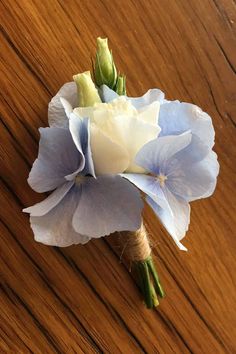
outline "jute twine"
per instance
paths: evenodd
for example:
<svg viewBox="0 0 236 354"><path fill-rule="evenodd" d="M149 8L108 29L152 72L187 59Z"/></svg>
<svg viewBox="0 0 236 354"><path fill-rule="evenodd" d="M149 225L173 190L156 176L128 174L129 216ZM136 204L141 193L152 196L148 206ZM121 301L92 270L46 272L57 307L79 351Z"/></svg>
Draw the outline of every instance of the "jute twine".
<svg viewBox="0 0 236 354"><path fill-rule="evenodd" d="M122 252L121 257L124 255L129 261L134 262L143 261L147 259L150 255L151 254L151 250L146 229L143 223L142 222L141 228L134 232L130 232L122 233L123 235L122 240L121 240L123 248Z"/></svg>

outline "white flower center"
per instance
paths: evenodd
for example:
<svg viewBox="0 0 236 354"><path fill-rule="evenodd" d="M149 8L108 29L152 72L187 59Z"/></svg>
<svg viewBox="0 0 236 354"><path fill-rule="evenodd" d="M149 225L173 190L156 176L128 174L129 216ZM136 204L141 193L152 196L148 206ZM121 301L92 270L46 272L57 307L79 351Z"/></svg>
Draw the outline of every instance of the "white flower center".
<svg viewBox="0 0 236 354"><path fill-rule="evenodd" d="M92 153L96 174L116 174L125 172L134 173L148 173L144 169L135 164L135 157L139 150L147 143L157 137L160 131L158 124L158 118L160 103L157 101L140 109L136 109L125 96L121 96L109 103L96 103L93 107L77 108L73 112L81 117L86 117L90 118L90 131L91 141L90 139Z"/></svg>
<svg viewBox="0 0 236 354"><path fill-rule="evenodd" d="M77 175L75 179L76 184L80 185L81 184L84 182L86 177L81 175Z"/></svg>
<svg viewBox="0 0 236 354"><path fill-rule="evenodd" d="M163 186L164 188L165 182L166 181L168 177L162 174L159 174L156 178L162 188Z"/></svg>

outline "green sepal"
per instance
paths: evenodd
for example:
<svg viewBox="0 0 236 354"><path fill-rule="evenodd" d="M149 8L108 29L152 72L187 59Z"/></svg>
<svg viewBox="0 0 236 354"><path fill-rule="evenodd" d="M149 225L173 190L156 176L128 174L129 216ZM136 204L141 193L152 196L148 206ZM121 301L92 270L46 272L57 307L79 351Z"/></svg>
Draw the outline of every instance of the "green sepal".
<svg viewBox="0 0 236 354"><path fill-rule="evenodd" d="M118 95L126 95L126 77L123 75L118 75L117 81L116 85L115 90Z"/></svg>
<svg viewBox="0 0 236 354"><path fill-rule="evenodd" d="M112 53L109 49L108 47L108 43L107 38L103 39L99 37L97 39L97 49L95 61L95 65L94 76L96 85L99 87L104 84L108 86L109 88L114 89L116 84L117 78L117 72L113 58Z"/></svg>

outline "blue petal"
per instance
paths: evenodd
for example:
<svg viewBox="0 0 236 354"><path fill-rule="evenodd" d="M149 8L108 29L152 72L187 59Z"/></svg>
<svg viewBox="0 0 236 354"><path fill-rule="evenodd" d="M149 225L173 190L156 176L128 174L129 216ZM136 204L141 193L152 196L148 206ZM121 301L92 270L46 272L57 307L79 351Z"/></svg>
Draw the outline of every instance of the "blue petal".
<svg viewBox="0 0 236 354"><path fill-rule="evenodd" d="M211 118L208 114L204 112L197 106L192 104L186 103L182 103L178 101L168 101L170 102L161 105L158 123L162 130L161 131L160 136L175 135L183 133L184 131L191 130L191 132L199 137L204 143L210 147L214 146L214 136L215 134Z"/></svg>
<svg viewBox="0 0 236 354"><path fill-rule="evenodd" d="M207 156L201 163L201 167L208 168L209 173L210 173L212 178L212 182L205 194L201 197L203 198L206 198L212 195L216 187L217 177L219 173L219 166L220 168L217 158L217 154L213 151L211 151Z"/></svg>
<svg viewBox="0 0 236 354"><path fill-rule="evenodd" d="M175 194L188 201L191 201L211 195L215 188L217 175L219 171L219 167L216 154L207 147L203 145L200 139L195 136L193 136L192 142L183 150L173 156L169 162L167 179L166 182L167 187Z"/></svg>
<svg viewBox="0 0 236 354"><path fill-rule="evenodd" d="M179 151L185 148L191 141L191 136L192 136L190 132L187 132L180 135L175 136L171 136L161 137L151 141L143 146L136 156L135 160L136 164L142 167L152 173L157 175L161 173L164 174L166 173L168 166L168 162L172 156L176 154Z"/></svg>
<svg viewBox="0 0 236 354"><path fill-rule="evenodd" d="M91 137L90 132L90 121L89 119L85 119L85 123L87 132L87 143L86 148L82 151L84 151L85 159L85 163L84 174L88 174L96 178L94 165L92 157L92 154L90 142Z"/></svg>
<svg viewBox="0 0 236 354"><path fill-rule="evenodd" d="M217 160L217 156L214 151L210 151L206 158L200 162L196 164L188 175L188 179L191 191L190 195L189 195L184 198L188 201L191 201L202 198L206 198L212 195L216 187L217 179L219 172L219 164ZM195 177L196 183L193 190L192 186L193 182ZM197 180L197 174L200 177ZM193 192L195 188L196 193ZM181 193L183 191L178 191ZM187 180L186 183L187 186Z"/></svg>
<svg viewBox="0 0 236 354"><path fill-rule="evenodd" d="M48 115L49 125L52 127L68 128L68 120L63 103L60 98L64 98L70 104L72 108L76 107L77 103L77 90L75 82L70 82L65 84L64 84L54 97L52 99L49 104L48 109Z"/></svg>
<svg viewBox="0 0 236 354"><path fill-rule="evenodd" d="M92 178L85 178L85 182L82 185L82 194L77 208L74 214L73 221L73 225L75 230L80 233L95 238L107 235L116 231L122 231L126 230L133 231L137 230L141 224L141 213L143 205L140 194L136 188L131 183L119 176L100 176L96 179Z"/></svg>
<svg viewBox="0 0 236 354"><path fill-rule="evenodd" d="M192 133L191 141L192 142L183 149L174 155L174 158L178 160L183 162L186 165L196 163L202 160L208 155L211 150L211 148L207 145L197 136L193 134Z"/></svg>
<svg viewBox="0 0 236 354"><path fill-rule="evenodd" d="M190 220L190 205L185 201L175 196L165 187L164 192L165 196L171 210L161 208L152 198L148 197L146 199L148 203L152 208L173 239L177 245L181 250L187 250L179 241L185 236Z"/></svg>
<svg viewBox="0 0 236 354"><path fill-rule="evenodd" d="M160 102L162 104L164 100L164 94L161 90L157 89L149 89L144 95L140 97L128 97L128 98L132 104L136 109L139 109L156 101Z"/></svg>
<svg viewBox="0 0 236 354"><path fill-rule="evenodd" d="M119 95L114 91L107 86L106 85L102 85L99 89L99 94L101 98L102 102L103 102L107 103L119 97Z"/></svg>
<svg viewBox="0 0 236 354"><path fill-rule="evenodd" d="M161 90L157 89L149 89L143 96L139 97L127 97L127 98L132 104L136 109L139 109L154 102L154 101L158 101L161 103L165 102L164 101L164 94ZM106 86L107 85L102 85L99 90L99 92L103 102L109 102L119 97L119 95L111 89Z"/></svg>
<svg viewBox="0 0 236 354"><path fill-rule="evenodd" d="M76 146L78 150L82 155L83 153L85 157L82 168L81 167L80 171L83 170L83 174L89 174L95 177L94 165L93 164L91 149L90 144L90 130L89 126L90 122L88 118L84 118L82 119L73 113L70 115L69 124L69 128L73 139ZM75 176L79 171L75 171L75 173L70 176L65 177L69 180Z"/></svg>
<svg viewBox="0 0 236 354"><path fill-rule="evenodd" d="M156 214L181 250L186 250L186 248L179 242L184 236L187 230L190 219L190 208L188 204L183 200L175 196L166 188L161 188L160 185L154 177L138 174L122 174L123 177L127 179L134 184L145 193L148 195L146 199L149 205L152 207Z"/></svg>
<svg viewBox="0 0 236 354"><path fill-rule="evenodd" d="M38 192L43 192L52 190L65 182L65 176L70 174L82 168L84 164L84 156L77 149L74 143L69 130L67 129L53 127L51 128L41 128L39 129L41 136L39 144L39 151L38 156L33 165L29 175L28 182L33 189Z"/></svg>
<svg viewBox="0 0 236 354"><path fill-rule="evenodd" d="M57 206L52 209L46 214L42 216L31 216L30 218L31 226L33 230L36 241L43 243L47 245L63 247L69 246L73 244L83 244L89 241L89 237L80 234L75 231L72 225L72 218L75 210L78 204L81 194L81 188L74 185L66 195Z"/></svg>
<svg viewBox="0 0 236 354"><path fill-rule="evenodd" d="M46 214L56 206L60 203L60 202L65 196L67 194L74 184L74 181L70 181L72 182L67 182L62 185L59 187L54 191L44 200L43 201L36 204L34 206L23 209L23 212L30 213L32 217L33 216L42 216Z"/></svg>
<svg viewBox="0 0 236 354"><path fill-rule="evenodd" d="M171 214L171 211L167 202L164 194L160 185L160 184L157 179L151 176L146 175L142 174L121 174L122 177L127 179L137 187L151 198L161 207L165 209L169 209L169 210Z"/></svg>

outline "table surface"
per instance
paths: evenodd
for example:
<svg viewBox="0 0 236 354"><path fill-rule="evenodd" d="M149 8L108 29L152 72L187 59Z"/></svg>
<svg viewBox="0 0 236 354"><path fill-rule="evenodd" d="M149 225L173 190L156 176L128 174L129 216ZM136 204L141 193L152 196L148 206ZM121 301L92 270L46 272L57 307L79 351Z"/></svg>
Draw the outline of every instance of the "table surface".
<svg viewBox="0 0 236 354"><path fill-rule="evenodd" d="M15 353L168 353L236 353L236 347L236 290L235 179L236 152L235 127L235 69L236 61L235 38L235 3L231 0L150 0L103 1L69 0L2 0L0 6L2 27L1 36L1 147L1 227L1 243L0 352ZM26 181L31 166L38 153L39 126L47 126L47 104L64 82L71 81L72 75L90 69L90 58L95 54L96 36L108 36L117 66L126 75L129 95L141 95L151 87L157 87L164 91L168 99L177 99L197 104L211 115L216 129L216 149L221 167L216 193L210 198L192 203L191 225L184 242L189 251L185 253L178 250L170 237L149 209L145 207L144 218L154 246L153 253L167 296L154 311L146 310L129 270L120 261L114 241L115 235L93 241L84 246L74 246L66 248L47 247L34 241L27 214L21 212L23 207L31 205L45 197L32 191Z"/></svg>

